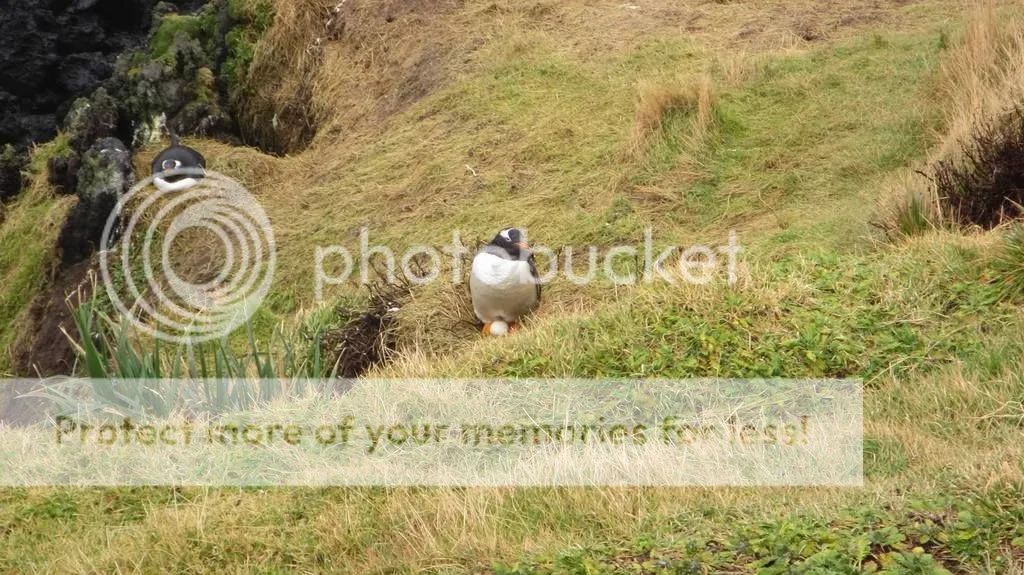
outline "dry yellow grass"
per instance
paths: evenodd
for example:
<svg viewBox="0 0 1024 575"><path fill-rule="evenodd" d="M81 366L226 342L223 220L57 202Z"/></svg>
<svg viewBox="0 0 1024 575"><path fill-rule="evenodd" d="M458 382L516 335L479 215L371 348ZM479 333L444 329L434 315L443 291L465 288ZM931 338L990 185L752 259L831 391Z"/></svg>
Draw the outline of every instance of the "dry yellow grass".
<svg viewBox="0 0 1024 575"><path fill-rule="evenodd" d="M310 142L317 131L317 120L313 106L313 81L323 57L324 21L329 18L331 2L327 0L277 0L274 4L275 14L274 23L256 45L244 92L235 103L239 111L237 120L245 139L274 145L272 151L279 153L302 148Z"/></svg>
<svg viewBox="0 0 1024 575"><path fill-rule="evenodd" d="M968 141L980 121L996 118L1013 109L1024 105L1024 25L1019 18L1010 18L998 11L993 3L984 3L974 14L963 35L943 63L939 96L944 103L943 109L946 115L948 131L937 155L941 158L957 158L960 143Z"/></svg>
<svg viewBox="0 0 1024 575"><path fill-rule="evenodd" d="M693 155L699 153L714 127L713 107L715 98L710 77L705 74L693 80L677 79L670 81L662 81L642 80L637 89L636 115L633 135L630 144L630 152L636 159L643 155L644 150L663 128L668 114L677 113L685 115L689 119L684 148L690 151L689 160L694 161Z"/></svg>
<svg viewBox="0 0 1024 575"><path fill-rule="evenodd" d="M553 247L633 242L636 221L657 223L663 242L722 239L696 230L736 224L749 232L764 267L744 270L736 288L573 286L564 281L545 289L545 305L522 333L506 340L481 340L469 328L448 329L470 318L464 290L440 282L417 291L401 313L402 350L373 375L404 377L478 375L512 356L543 356L548 374L577 375L574 356L597 345L626 358L668 338L658 318L687 309L694 324L718 318L716 301L756 296L755 314L725 316L734 326L758 316L772 323L774 337L796 341L815 327L796 323L790 312L811 307L826 319L846 311L818 306L822 294L862 278L855 273L818 285L797 273L776 283L763 274L780 253L799 260L808 243L823 252L822 242L853 243L853 236L809 226L828 215L854 220L860 213L850 210L879 192L869 185L845 198L831 188L869 168L852 144L799 148L807 154L773 153L725 174L724 202L755 196L758 202L711 224L685 219L706 206L677 204L683 167L672 164L668 178L643 185L664 197L625 216L612 209L637 199L630 180L641 167L621 151L652 136L675 101L689 102L696 133L712 133L714 92L701 74L710 73L720 91L761 79L763 55L798 54L865 30L929 30L962 5L957 1L824 3L805 1L702 3L540 2L468 1L464 4L350 3L345 32L324 44L321 57L298 54L313 31L287 29L312 13L325 23L333 6L296 2L304 16L282 7L275 32L287 54L263 47L259 60L269 76L264 111L293 109L288 73L314 78L310 111L319 128L310 148L290 158L272 158L253 150L204 141L190 142L204 151L213 169L238 178L261 200L273 222L282 260L273 306L285 318L310 305L312 245L357 245L359 227L369 225L374 239L400 248L412 243L441 244L453 226L482 241L510 222L528 226L532 236ZM738 522L806 513L828 516L847 506L904 508L913 495L948 488L947 479L976 487L1020 481L1019 472L1004 465L1024 457L1012 419L1020 378L1008 371L984 375L956 363L945 369L896 377L894 364L882 368L865 403L866 433L891 444L905 461L874 466L865 489L448 489L194 490L149 504L124 524L100 519L123 498L114 493L66 524L46 519L31 520L60 530L60 536L32 540L34 555L20 563L44 571L219 571L312 567L353 572L485 570L492 560L515 561L530 553L556 553L594 543L618 545L644 536L714 531L725 536ZM842 116L824 105L780 120L745 111L750 123L765 122L774 130L740 152L755 154L780 137L786 146L801 146L804 138L833 139L872 118ZM805 75L765 90L819 97L826 82L837 80L850 107L866 99L883 116L890 100L875 97L849 69L833 65L825 75ZM886 250L916 261L937 261L948 252L986 252L991 236L957 238L935 233ZM906 270L896 267L866 288L873 305L894 305L921 297L936 286L899 282ZM786 208L789 174L823 190ZM884 335L923 321L910 306L877 333ZM857 65L891 53L856 49ZM805 169L830 162L842 164L835 174ZM972 97L958 102L964 110L993 103ZM51 492L30 490L23 497L39 503ZM831 332L824 339L847 341L856 333ZM823 130L785 131L819 121ZM747 51L741 58L721 54L720 49ZM617 340L619 328L641 335ZM154 147L138 158L143 169ZM981 61L992 61L992 54L979 49ZM862 273L863 259L850 266Z"/></svg>
<svg viewBox="0 0 1024 575"><path fill-rule="evenodd" d="M942 61L936 96L942 103L945 131L937 148L930 156L928 164L947 160L955 165L963 161L963 146L973 141L979 127L1024 106L1024 24L1019 17L1010 17L993 2L983 2L976 7L961 37L955 40L950 52ZM904 174L899 182L886 188L878 197L877 222L891 239L915 233L929 227L940 227L951 223L950 214L944 213L943 199L938 196L931 181L925 176L916 171Z"/></svg>

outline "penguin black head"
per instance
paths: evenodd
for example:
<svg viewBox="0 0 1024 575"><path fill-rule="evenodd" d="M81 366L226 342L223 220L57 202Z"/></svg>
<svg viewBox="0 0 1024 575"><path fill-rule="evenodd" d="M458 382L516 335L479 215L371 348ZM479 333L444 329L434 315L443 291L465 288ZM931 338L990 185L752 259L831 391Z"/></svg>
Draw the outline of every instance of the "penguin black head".
<svg viewBox="0 0 1024 575"><path fill-rule="evenodd" d="M172 145L160 152L152 162L151 168L155 184L163 191L174 191L186 189L197 183L203 176L206 163L202 154L190 147L180 144L177 137L172 135Z"/></svg>
<svg viewBox="0 0 1024 575"><path fill-rule="evenodd" d="M525 241L524 234L517 228L505 228L499 232L489 244L489 246L493 246L500 249L509 255L511 259L525 259L532 256L530 245Z"/></svg>

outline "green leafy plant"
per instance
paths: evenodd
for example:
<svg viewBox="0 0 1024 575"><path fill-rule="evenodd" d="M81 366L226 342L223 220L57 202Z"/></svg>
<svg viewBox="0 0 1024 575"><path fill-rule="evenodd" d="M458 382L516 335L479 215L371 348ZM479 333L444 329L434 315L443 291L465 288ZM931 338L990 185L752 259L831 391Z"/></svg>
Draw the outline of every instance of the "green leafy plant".
<svg viewBox="0 0 1024 575"><path fill-rule="evenodd" d="M90 396L86 403L92 408L127 414L147 414L167 416L177 411L215 413L245 409L283 397L301 396L321 391L319 380L333 376L333 369L325 363L321 348L321 332L316 325L290 330L279 324L266 343L259 342L250 323L244 325L245 339L241 345L233 345L228 338L201 343L163 344L160 340L143 338L126 318L112 316L101 310L101 304L94 289L92 295L84 298L81 293L72 313L77 335L65 334L72 341L82 374L89 378ZM44 394L64 407L82 406L81 391L72 380L47 385Z"/></svg>

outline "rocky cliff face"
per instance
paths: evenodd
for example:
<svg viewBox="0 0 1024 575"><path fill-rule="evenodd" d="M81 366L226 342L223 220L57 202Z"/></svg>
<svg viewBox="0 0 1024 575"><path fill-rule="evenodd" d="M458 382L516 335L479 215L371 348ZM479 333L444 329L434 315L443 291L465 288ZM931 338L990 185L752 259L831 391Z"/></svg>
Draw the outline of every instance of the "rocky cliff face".
<svg viewBox="0 0 1024 575"><path fill-rule="evenodd" d="M155 0L4 0L0 16L0 143L42 142L53 138L60 122L76 97L89 94L112 75L117 55L144 42L149 29L150 16Z"/></svg>
<svg viewBox="0 0 1024 575"><path fill-rule="evenodd" d="M90 155L95 143L116 138L130 167L132 150L172 132L183 136L196 135L233 139L238 130L227 103L244 76L251 57L251 44L274 18L270 0L180 0L173 2L150 0L0 0L11 4L0 15L0 201L16 195L23 184L21 174L28 159L28 144L52 139L60 130L61 143L47 162L48 179L58 193L79 195L80 204L66 222L59 246L64 266L88 259L98 240L96 230L105 222L113 199L125 192L132 178L117 178L108 185L95 179L118 174L119 170L97 170L98 163ZM109 193L100 194L105 201L95 202L93 189L101 184Z"/></svg>
<svg viewBox="0 0 1024 575"><path fill-rule="evenodd" d="M152 0L0 0L0 201L16 194L21 184L19 171L27 159L27 145L51 140L61 126L73 140L72 146L80 155L99 137L117 136L132 146L141 128L145 137L158 136L152 119L165 116L171 128L183 134L198 132L211 135L233 131L230 117L220 105L214 72L227 55L222 40L232 24L225 1L189 0L162 1ZM99 97L114 100L117 115L115 123L82 135L75 131L76 106L88 105L79 98L95 98L101 88L108 90Z"/></svg>
<svg viewBox="0 0 1024 575"><path fill-rule="evenodd" d="M32 162L43 160L53 193L77 196L58 236L49 283L37 294L28 311L33 329L15 343L15 371L26 375L69 373L75 356L65 338L51 336L72 325L66 296L82 287L95 260L94 255L115 204L136 181L132 161L133 151L172 132L182 136L203 136L238 142L237 109L244 106L251 87L250 70L258 41L274 22L275 0L0 0L0 201L9 199L21 191L31 143L53 142ZM0 225L9 206L15 211L26 207L20 203L0 203Z"/></svg>

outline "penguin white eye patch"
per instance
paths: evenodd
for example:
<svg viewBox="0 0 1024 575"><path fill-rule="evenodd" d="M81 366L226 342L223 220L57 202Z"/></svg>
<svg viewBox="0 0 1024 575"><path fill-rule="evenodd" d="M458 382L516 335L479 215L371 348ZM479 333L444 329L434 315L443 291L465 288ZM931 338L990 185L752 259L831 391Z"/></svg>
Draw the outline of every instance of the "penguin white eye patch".
<svg viewBox="0 0 1024 575"><path fill-rule="evenodd" d="M183 164L177 160L164 160L161 165L162 169L166 171L175 169L181 166Z"/></svg>

